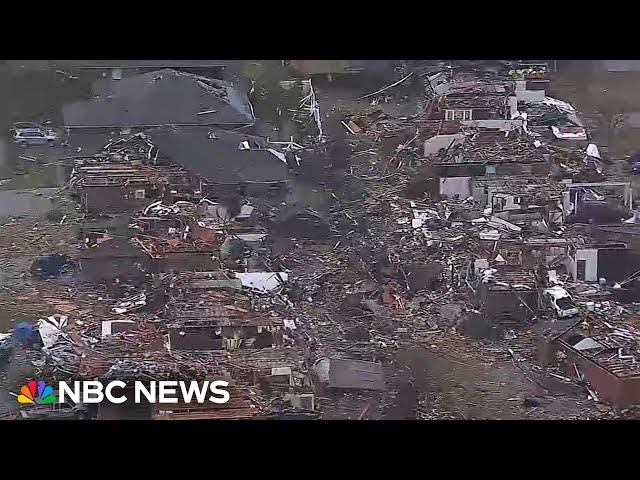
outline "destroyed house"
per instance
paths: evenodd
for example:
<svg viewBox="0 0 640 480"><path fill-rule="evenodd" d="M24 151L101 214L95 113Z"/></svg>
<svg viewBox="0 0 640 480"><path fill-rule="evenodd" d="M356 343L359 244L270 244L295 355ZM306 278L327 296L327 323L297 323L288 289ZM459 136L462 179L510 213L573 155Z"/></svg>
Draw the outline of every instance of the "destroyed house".
<svg viewBox="0 0 640 480"><path fill-rule="evenodd" d="M548 182L546 178L537 178L530 175L518 175L516 176L485 176L472 179L471 188L474 200L478 201L484 206L491 207L496 212L507 210L519 210L531 206L543 206L551 204L555 206L563 199L564 185Z"/></svg>
<svg viewBox="0 0 640 480"><path fill-rule="evenodd" d="M231 351L242 348L271 348L281 343L282 327L282 322L267 318L252 318L248 316L242 320L233 320L222 317L211 320L184 320L168 323L167 327L169 331L170 348L177 351L190 350L226 350ZM194 311L185 310L187 316Z"/></svg>
<svg viewBox="0 0 640 480"><path fill-rule="evenodd" d="M127 164L106 162L101 164L81 166L74 168L71 181L72 187L79 197L80 203L85 211L89 213L113 213L134 211L143 207L152 199L162 198L171 194L170 184L177 185L184 185L189 181L185 176L185 172L177 168L173 168L146 166L134 166Z"/></svg>
<svg viewBox="0 0 640 480"><path fill-rule="evenodd" d="M542 64L530 64L528 65L520 65L520 68L510 71L510 77L514 80L515 88L515 92L518 102L526 103L540 101L544 100L550 82L546 66Z"/></svg>
<svg viewBox="0 0 640 480"><path fill-rule="evenodd" d="M429 120L422 117L410 121L403 118L397 118L386 115L380 109L367 115L354 115L347 126L355 133L365 132L373 134L376 139L391 139L399 137L406 137L406 141L410 140L418 133L416 140L423 141L438 135L453 135L461 132L461 122L457 121L433 120Z"/></svg>
<svg viewBox="0 0 640 480"><path fill-rule="evenodd" d="M196 350L194 351L252 349L271 348L283 344L283 319L265 312L255 311L247 297L239 293L223 292L221 288L233 289L240 286L233 280L229 280L226 286L224 279L208 278L216 275L212 272L200 274L185 274L173 284L172 290L175 294L173 301L168 304L166 314L171 350Z"/></svg>
<svg viewBox="0 0 640 480"><path fill-rule="evenodd" d="M632 325L607 321L591 316L585 320L581 320L548 342L543 342L539 351L541 364L545 366L558 364L565 374L585 382L589 387L590 393L595 400L601 399L619 408L640 404L640 365L637 346L640 339L640 332Z"/></svg>
<svg viewBox="0 0 640 480"><path fill-rule="evenodd" d="M74 131L65 138L65 143L69 151L73 151L76 153L73 157L75 164L81 161L87 164L110 161L115 162L148 163L155 164L157 159L157 149L148 140L145 134L141 132L131 134L131 129L125 128L115 131L90 132L86 131Z"/></svg>
<svg viewBox="0 0 640 480"><path fill-rule="evenodd" d="M149 256L153 272L207 271L219 268L219 258L230 268L246 268L245 262L240 262L246 252L262 250L266 253L264 242L266 235L263 231L255 229L248 220L255 207L243 204L232 218L230 209L220 204L204 200L196 204L184 201L179 201L171 205L156 202L146 207L140 216L135 217L133 225L140 233L136 233L135 243Z"/></svg>
<svg viewBox="0 0 640 480"><path fill-rule="evenodd" d="M208 240L185 238L181 235L169 235L162 238L140 235L131 240L147 257L149 268L151 273L191 271L193 270L202 271L214 270L220 267L217 257L219 253L220 243Z"/></svg>
<svg viewBox="0 0 640 480"><path fill-rule="evenodd" d="M139 230L149 235L159 234L163 235L168 234L170 235L175 233L182 232L186 226L185 220L177 216L163 216L142 215L135 217L133 225Z"/></svg>
<svg viewBox="0 0 640 480"><path fill-rule="evenodd" d="M136 228L157 237L164 237L168 235L180 236L186 234L191 239L220 244L228 234L236 235L243 240L250 242L261 241L266 235L262 230L255 227L255 207L248 204L227 206L221 203L213 202L207 199L203 199L197 204L185 201L179 201L170 206L159 202L149 205L135 220Z"/></svg>
<svg viewBox="0 0 640 480"><path fill-rule="evenodd" d="M561 184L550 183L545 179L541 179L528 175L505 176L493 175L474 177L446 177L440 178L439 194L444 197L465 199L471 197L483 207L490 207L493 213L500 216L507 211L509 215L503 218L516 224L525 217L530 210L540 209L547 223L550 219L553 223L562 224L562 200L565 186ZM540 218L541 214L535 214L536 218Z"/></svg>
<svg viewBox="0 0 640 480"><path fill-rule="evenodd" d="M598 182L594 183L572 183L567 185L563 197L563 205L566 221L570 223L578 223L611 224L619 223L630 215L629 211L633 208L633 190L631 184L627 182Z"/></svg>
<svg viewBox="0 0 640 480"><path fill-rule="evenodd" d="M234 351L232 356L233 360L227 366L233 377L258 387L264 381L273 389L289 393L293 387L298 392L306 392L301 394L308 398L304 393L313 391L309 375L303 366L303 354L296 348L264 348L260 349L243 349Z"/></svg>
<svg viewBox="0 0 640 480"><path fill-rule="evenodd" d="M526 238L521 242L522 258L522 264L525 268L532 269L541 267L556 268L563 264L568 273L571 269L568 262L569 251L575 246L584 244L583 238L578 237L569 237L559 238L554 236L548 237L542 236L533 238Z"/></svg>
<svg viewBox="0 0 640 480"><path fill-rule="evenodd" d="M521 324L536 314L540 305L540 295L538 282L534 273L519 266L502 265L479 272L475 288L475 294L481 305L481 311L485 316L501 323L508 323Z"/></svg>
<svg viewBox="0 0 640 480"><path fill-rule="evenodd" d="M252 108L246 96L228 83L170 69L167 69L98 84L95 99L68 104L63 106L64 127L73 135L73 131L103 131L108 132L114 129L141 129L165 125L188 126L215 126L221 128L235 128L254 124Z"/></svg>
<svg viewBox="0 0 640 480"><path fill-rule="evenodd" d="M514 87L513 79L494 73L469 72L462 69L436 73L426 77L425 82L427 93L433 96L434 100L428 111L430 119L457 120L467 122L485 120L507 120L512 118L515 105L509 97L513 95Z"/></svg>
<svg viewBox="0 0 640 480"><path fill-rule="evenodd" d="M231 352L224 350L217 350L201 351L192 350L188 352L189 357L195 362L218 366L235 381L240 382L244 385L251 385L255 388L268 393L272 397L281 399L276 408L287 407L310 412L315 410L315 403L314 388L308 369L304 366L303 353L299 348L292 346L288 348L255 348L235 350ZM187 355L187 352L176 352L176 355ZM231 382L231 387L235 387L235 383Z"/></svg>
<svg viewBox="0 0 640 480"><path fill-rule="evenodd" d="M469 179L469 187L463 182L460 187L464 192L469 191L474 200L484 207L490 207L493 214L510 222L520 225L540 225L543 231L554 225L561 225L563 221L562 201L564 188L563 184L552 183L543 178L539 178L528 175L520 175L516 176L482 176ZM441 179L441 184L452 184L454 180L461 184L460 177ZM452 192L450 188L444 192ZM544 222L544 226L539 222Z"/></svg>
<svg viewBox="0 0 640 480"><path fill-rule="evenodd" d="M80 271L83 276L94 281L109 281L117 278L121 279L144 280L148 269L148 261L143 252L130 244L126 239L114 238L89 248L82 249L77 256Z"/></svg>
<svg viewBox="0 0 640 480"><path fill-rule="evenodd" d="M522 250L518 240L485 241L481 240L475 253L481 258L474 260L475 268L475 275L479 274L482 268L489 268L490 265L503 265L522 266Z"/></svg>
<svg viewBox="0 0 640 480"><path fill-rule="evenodd" d="M142 210L141 214L134 218L133 227L151 236L161 239L176 238L181 238L186 239L189 233L188 227L191 219L197 215L197 206L193 203L185 201L178 201L172 204L165 203L160 200L152 203Z"/></svg>
<svg viewBox="0 0 640 480"><path fill-rule="evenodd" d="M487 120L501 120L510 118L510 106L508 98L504 93L486 94L479 95L474 93L450 93L445 96L438 98L429 115L429 120L462 121Z"/></svg>
<svg viewBox="0 0 640 480"><path fill-rule="evenodd" d="M198 178L200 191L203 196L215 197L236 194L256 195L281 192L287 184L288 167L284 159L284 155L272 149L260 148L253 139L239 134L222 135L208 134L200 129L180 129L164 128L148 132L152 140L160 151L160 155L175 164L181 165Z"/></svg>
<svg viewBox="0 0 640 480"><path fill-rule="evenodd" d="M624 243L614 242L598 243L589 238L575 237L559 238L555 237L547 238L541 237L525 239L522 243L523 263L530 268L541 266L552 268L562 266L573 281L594 282L604 279L609 283L619 282L624 280L638 268L638 262Z"/></svg>
<svg viewBox="0 0 640 480"><path fill-rule="evenodd" d="M229 209L220 204L215 205L207 205L206 209L200 210L200 215L189 223L193 238L206 240L210 239L214 240L218 240L225 235L225 232L235 235L242 235L239 239L250 242L261 241L267 236L262 230L258 230L254 227L255 221L254 207L249 205L243 205L238 214L232 217ZM252 238L252 234L258 235Z"/></svg>
<svg viewBox="0 0 640 480"><path fill-rule="evenodd" d="M629 251L626 245L622 243L611 242L604 244L594 244L574 245L569 249L568 260L568 264L569 272L575 281L597 282L601 279L605 279L608 282L616 282L625 280L631 274L635 271L634 266L630 264L630 260Z"/></svg>
<svg viewBox="0 0 640 480"><path fill-rule="evenodd" d="M464 141L457 142L448 151L429 156L431 163L435 166L440 178L453 177L470 177L488 175L522 175L545 176L549 174L551 167L551 155L543 148L536 148L529 139L520 135L515 131L507 132L496 129L489 129L482 128L472 131L465 135Z"/></svg>

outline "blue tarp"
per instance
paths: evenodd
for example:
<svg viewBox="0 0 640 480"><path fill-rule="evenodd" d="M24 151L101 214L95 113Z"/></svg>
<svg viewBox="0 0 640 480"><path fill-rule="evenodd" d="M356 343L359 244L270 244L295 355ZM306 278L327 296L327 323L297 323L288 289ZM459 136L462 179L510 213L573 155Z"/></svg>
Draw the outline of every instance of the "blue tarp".
<svg viewBox="0 0 640 480"><path fill-rule="evenodd" d="M35 342L38 338L38 332L35 328L35 326L25 322L20 322L15 328L13 332L13 336L15 340L23 344L27 344Z"/></svg>

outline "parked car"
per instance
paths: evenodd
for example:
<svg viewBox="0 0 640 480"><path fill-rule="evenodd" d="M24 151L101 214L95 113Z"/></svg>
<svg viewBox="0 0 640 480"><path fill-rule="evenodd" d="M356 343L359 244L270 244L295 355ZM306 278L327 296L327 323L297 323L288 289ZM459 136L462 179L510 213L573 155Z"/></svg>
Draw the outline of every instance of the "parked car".
<svg viewBox="0 0 640 480"><path fill-rule="evenodd" d="M54 145L58 138L58 137L53 131L44 131L40 129L24 129L22 130L16 130L14 134L14 141L24 147L32 145L42 145L46 144L50 146Z"/></svg>
<svg viewBox="0 0 640 480"><path fill-rule="evenodd" d="M563 288L559 286L554 286L544 290L543 295L550 308L555 312L558 317L563 318L571 317L579 314L579 310L570 294Z"/></svg>

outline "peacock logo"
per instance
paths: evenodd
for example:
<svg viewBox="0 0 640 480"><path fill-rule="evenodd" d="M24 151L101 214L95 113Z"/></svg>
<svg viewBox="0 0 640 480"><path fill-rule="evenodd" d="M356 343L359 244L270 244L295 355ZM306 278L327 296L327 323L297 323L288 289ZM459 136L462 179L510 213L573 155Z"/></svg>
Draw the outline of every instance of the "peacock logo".
<svg viewBox="0 0 640 480"><path fill-rule="evenodd" d="M51 386L47 386L44 381L40 381L30 380L26 385L22 386L20 391L21 393L17 398L19 403L28 404L48 404L55 403L57 399L55 395L53 395L53 390Z"/></svg>

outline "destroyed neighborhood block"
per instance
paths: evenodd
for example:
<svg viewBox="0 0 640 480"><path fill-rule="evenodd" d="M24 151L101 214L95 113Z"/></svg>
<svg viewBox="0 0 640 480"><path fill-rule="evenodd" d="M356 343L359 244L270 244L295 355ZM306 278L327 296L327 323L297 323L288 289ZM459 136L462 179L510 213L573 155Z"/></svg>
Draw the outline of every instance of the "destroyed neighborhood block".
<svg viewBox="0 0 640 480"><path fill-rule="evenodd" d="M316 96L310 80L278 81L277 93L303 91L299 109L291 94L280 107L282 143L252 136L253 108L230 84L179 71L192 67L217 77L216 66L131 64L106 61L95 73L113 66L112 76L94 84L94 100L65 107L65 123L73 118L68 146L77 153L70 188L89 216L132 211L115 222L83 220L79 240L80 279L107 283L91 287L81 282L38 282L27 294L6 295L28 320L51 308L70 316L42 319L34 326L19 324L11 338L0 334L0 357L28 351L17 344L21 334L31 344L42 341L48 354L45 367L83 379L230 379L231 399L226 405L100 405L97 418L194 419L251 418L316 418L317 413L363 419L392 416L417 418L474 417L475 413L427 391L447 354L468 369L480 361L515 377L513 382L494 382L496 399L520 402L505 415L555 416L566 408L590 418L592 401L624 406L638 404L637 334L630 325L635 309L617 301L640 299L638 258L632 184L622 182L576 183L592 176L609 177L606 148L566 140L586 132L573 106L546 96L548 81L544 69L507 62L413 62L409 73L403 61L391 81L378 78L352 97L368 108L355 114L320 108L325 88ZM521 388L525 379L544 385L571 385L562 392L582 397L559 403L549 391L543 402ZM311 71L341 75L352 61L307 65ZM537 339L543 372L540 382L534 366L525 364ZM412 87L424 89L416 106L406 101ZM1 239L15 252L11 222ZM408 107L420 115L393 116L389 112ZM303 136L289 137L288 126L303 126ZM161 98L178 92L185 97L178 100ZM461 376L454 388L468 388ZM37 407L22 414L35 419ZM257 99L267 89L256 86ZM401 354L415 349L419 356Z"/></svg>

